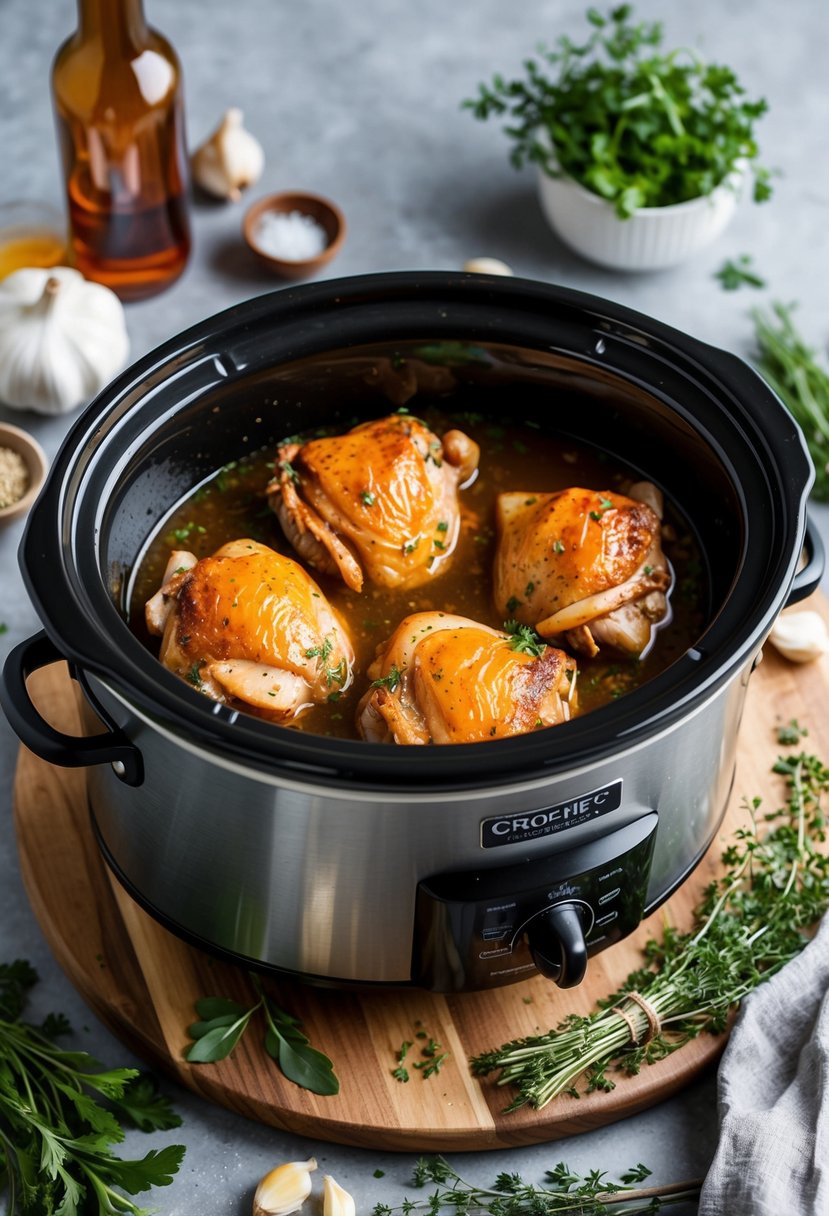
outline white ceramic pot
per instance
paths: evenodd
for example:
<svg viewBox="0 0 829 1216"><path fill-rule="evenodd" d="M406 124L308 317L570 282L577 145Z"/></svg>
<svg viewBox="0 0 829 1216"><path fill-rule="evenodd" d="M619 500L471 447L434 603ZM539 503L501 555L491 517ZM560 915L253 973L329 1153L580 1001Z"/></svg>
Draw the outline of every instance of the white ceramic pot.
<svg viewBox="0 0 829 1216"><path fill-rule="evenodd" d="M539 196L546 218L557 235L576 252L594 263L624 271L644 271L665 269L679 264L709 245L722 234L734 214L740 195L740 178L732 178L708 195L679 204L639 209L623 220L616 213L613 205L569 178L553 178L539 170Z"/></svg>

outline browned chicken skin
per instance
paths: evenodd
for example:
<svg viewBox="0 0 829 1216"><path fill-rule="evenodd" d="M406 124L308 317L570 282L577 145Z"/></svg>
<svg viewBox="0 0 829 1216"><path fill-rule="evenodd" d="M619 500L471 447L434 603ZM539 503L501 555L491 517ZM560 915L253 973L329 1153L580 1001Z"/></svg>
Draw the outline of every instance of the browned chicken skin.
<svg viewBox="0 0 829 1216"><path fill-rule="evenodd" d="M567 720L576 707L576 663L562 651L549 645L532 648L541 654L515 649L516 638L464 617L438 612L422 612L404 618L367 671L374 683L359 703L357 722L361 736L369 741L408 744L480 742L525 733Z"/></svg>
<svg viewBox="0 0 829 1216"><path fill-rule="evenodd" d="M307 443L282 445L278 452L276 475L268 486L269 500L287 537L301 558L325 573L339 574L351 589L361 591L364 579L385 587L415 587L446 569L459 535L458 488L472 477L479 461L479 447L461 431L449 430L441 440L416 418L400 412L359 426L346 434L312 440Z"/></svg>
<svg viewBox="0 0 829 1216"><path fill-rule="evenodd" d="M630 488L630 496L575 487L554 493L507 493L499 496L497 506L498 546L494 570L495 600L500 613L534 627L542 637L557 639L579 653L594 657L602 646L626 655L642 655L650 644L654 625L668 619L667 593L672 577L661 547L662 495L652 483L640 482Z"/></svg>
<svg viewBox="0 0 829 1216"><path fill-rule="evenodd" d="M149 632L162 637L159 658L163 664L216 700L253 709L276 722L290 722L310 707L351 684L354 655L347 629L316 584L296 562L252 540L242 539L225 544L212 556L197 560L191 552L175 551L171 556L161 589L147 602L145 613Z"/></svg>

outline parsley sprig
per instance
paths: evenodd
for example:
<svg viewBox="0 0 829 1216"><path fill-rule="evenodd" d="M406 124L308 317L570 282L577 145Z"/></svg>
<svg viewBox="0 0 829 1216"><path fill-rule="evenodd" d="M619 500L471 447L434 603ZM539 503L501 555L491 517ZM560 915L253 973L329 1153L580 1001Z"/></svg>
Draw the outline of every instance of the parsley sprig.
<svg viewBox="0 0 829 1216"><path fill-rule="evenodd" d="M593 1170L584 1175L574 1172L562 1161L546 1173L543 1186L528 1183L519 1174L503 1172L497 1175L490 1188L466 1181L443 1156L420 1158L413 1171L412 1184L419 1188L434 1185L426 1199L405 1199L398 1205L376 1204L372 1216L409 1216L420 1211L429 1216L450 1212L465 1216L473 1212L499 1216L606 1216L622 1204L625 1216L655 1212L665 1206L697 1199L701 1188L698 1181L634 1189L633 1184L644 1182L651 1172L642 1162L632 1167L616 1182L603 1171Z"/></svg>
<svg viewBox="0 0 829 1216"><path fill-rule="evenodd" d="M129 1067L104 1070L87 1052L60 1049L54 1040L71 1029L64 1015L50 1015L39 1028L22 1020L27 994L38 976L25 960L0 965L0 1194L5 1186L8 1216L49 1213L71 1216L85 1214L147 1216L148 1210L140 1207L128 1197L171 1182L183 1158L184 1146L172 1145L150 1151L140 1160L125 1160L115 1155L111 1147L123 1142L125 1125L145 1131L172 1129L182 1123L150 1078Z"/></svg>
<svg viewBox="0 0 829 1216"><path fill-rule="evenodd" d="M496 74L491 86L480 84L478 97L462 103L479 119L506 118L505 134L513 141L512 160L517 167L528 161L537 163L551 176L569 175L591 191L612 202L621 218L639 208L665 206L708 195L744 164L753 167L755 202L771 195L770 172L758 166L754 126L768 108L764 99L749 101L734 72L729 67L704 63L688 50L664 51L662 23L632 21L630 4L611 9L607 17L591 7L585 15L592 31L583 42L560 36L553 50L541 50L538 58L525 61L525 78L508 81Z"/></svg>
<svg viewBox="0 0 829 1216"><path fill-rule="evenodd" d="M608 1069L632 1074L675 1051L703 1032L722 1033L732 1011L749 992L795 957L806 944L808 931L829 908L829 855L818 847L825 839L825 817L820 803L829 789L829 769L815 756L802 753L780 757L772 770L784 778L787 803L777 811L762 815L759 797L745 804L750 824L738 830L723 856L725 874L709 886L696 912L694 928L682 934L670 926L645 948L646 966L630 975L618 993L601 1002L599 1010L587 1016L571 1016L547 1033L512 1042L472 1060L472 1069L479 1076L499 1071L498 1084L515 1086L518 1091L508 1110L525 1105L540 1108L562 1093L578 1094L577 1085L586 1085L587 1092L615 1088ZM630 1048L630 1024L613 1010L621 1002L628 1017L641 1021L646 1015L635 1002L623 1002L626 993L639 992L657 1013L663 1030L645 1046Z"/></svg>

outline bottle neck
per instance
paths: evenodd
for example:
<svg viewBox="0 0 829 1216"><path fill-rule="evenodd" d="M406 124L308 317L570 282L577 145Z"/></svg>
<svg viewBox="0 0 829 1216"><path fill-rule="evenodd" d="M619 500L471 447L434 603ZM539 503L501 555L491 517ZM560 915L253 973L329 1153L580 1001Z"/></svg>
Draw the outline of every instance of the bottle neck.
<svg viewBox="0 0 829 1216"><path fill-rule="evenodd" d="M100 38L104 45L111 45L127 43L138 44L147 38L148 30L143 8L143 0L78 0L78 29L82 38Z"/></svg>

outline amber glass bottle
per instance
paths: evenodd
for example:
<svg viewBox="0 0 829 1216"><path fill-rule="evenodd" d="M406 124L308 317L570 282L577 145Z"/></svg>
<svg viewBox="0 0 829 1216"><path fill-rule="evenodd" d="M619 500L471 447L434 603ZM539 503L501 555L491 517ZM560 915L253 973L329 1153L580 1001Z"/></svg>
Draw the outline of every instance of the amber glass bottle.
<svg viewBox="0 0 829 1216"><path fill-rule="evenodd" d="M184 269L190 250L187 159L185 145L180 64L172 46L146 23L141 0L78 0L78 29L58 50L52 69L52 92L67 192L72 261L85 276L111 287L122 299L132 300L155 294L176 279Z"/></svg>

